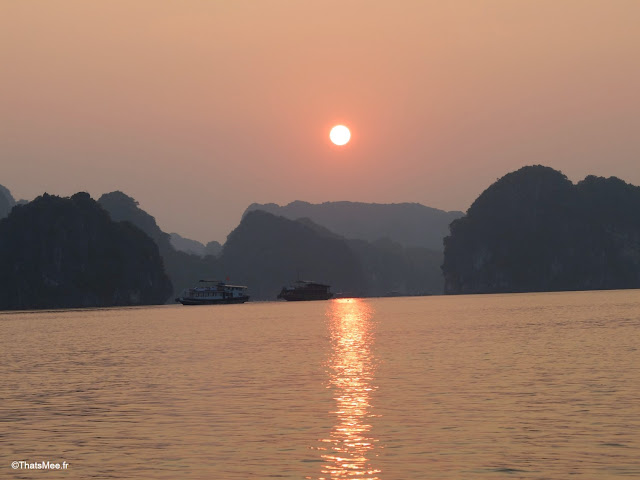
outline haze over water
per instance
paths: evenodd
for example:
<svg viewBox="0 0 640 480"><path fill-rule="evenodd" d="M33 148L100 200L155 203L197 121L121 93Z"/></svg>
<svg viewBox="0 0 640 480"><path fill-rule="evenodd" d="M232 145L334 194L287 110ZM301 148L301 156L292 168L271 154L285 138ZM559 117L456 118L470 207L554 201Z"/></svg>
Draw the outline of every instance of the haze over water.
<svg viewBox="0 0 640 480"><path fill-rule="evenodd" d="M146 308L0 313L0 349L3 353L0 478L175 478L417 479L504 478L543 479L640 477L640 354L637 347L640 322L640 291L625 291L343 300L301 303L251 303L243 305L199 307L166 306ZM47 473L11 469L11 461L68 461L69 470Z"/></svg>

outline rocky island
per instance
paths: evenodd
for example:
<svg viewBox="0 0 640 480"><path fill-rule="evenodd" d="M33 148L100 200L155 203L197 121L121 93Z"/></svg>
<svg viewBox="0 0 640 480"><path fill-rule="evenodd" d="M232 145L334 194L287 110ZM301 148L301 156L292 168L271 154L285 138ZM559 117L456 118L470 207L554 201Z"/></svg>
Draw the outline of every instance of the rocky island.
<svg viewBox="0 0 640 480"><path fill-rule="evenodd" d="M445 293L456 294L640 288L640 188L614 177L606 178L589 176L575 185L562 173L551 168L538 165L522 168L501 178L484 191L471 206L465 216L452 222L449 236L444 239L444 263L442 268L445 280Z"/></svg>
<svg viewBox="0 0 640 480"><path fill-rule="evenodd" d="M15 206L7 217L0 221L0 309L68 308L160 304L167 300L172 290L172 285L165 272L158 248L152 239L131 223L113 221L105 210L86 193L78 193L69 198L64 198L45 194L25 205Z"/></svg>

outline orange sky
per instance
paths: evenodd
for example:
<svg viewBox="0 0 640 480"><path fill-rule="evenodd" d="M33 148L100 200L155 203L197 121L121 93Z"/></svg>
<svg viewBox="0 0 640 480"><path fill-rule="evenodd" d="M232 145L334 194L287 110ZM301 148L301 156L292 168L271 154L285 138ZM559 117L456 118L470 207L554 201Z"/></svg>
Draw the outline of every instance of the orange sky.
<svg viewBox="0 0 640 480"><path fill-rule="evenodd" d="M67 196L84 189L95 196L118 189L136 198L164 229L203 241L224 240L249 203L347 200L385 203L410 201L448 210L464 210L495 179L524 165L540 163L562 170L575 182L588 174L616 176L640 186L640 2L635 0L303 1L122 0L104 1L0 1L0 181L18 198L30 199L44 192ZM331 125L343 123L352 129L352 141L345 149L332 146L327 138Z"/></svg>

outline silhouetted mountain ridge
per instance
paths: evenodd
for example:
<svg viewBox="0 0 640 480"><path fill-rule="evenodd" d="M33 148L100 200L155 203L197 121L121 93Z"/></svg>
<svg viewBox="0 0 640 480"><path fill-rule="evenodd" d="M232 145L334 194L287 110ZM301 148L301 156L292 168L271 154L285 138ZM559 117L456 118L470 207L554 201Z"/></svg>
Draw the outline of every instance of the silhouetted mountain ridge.
<svg viewBox="0 0 640 480"><path fill-rule="evenodd" d="M173 232L174 233L170 233L170 242L173 248L179 251L200 256L204 256L205 252L205 245L198 241L186 238L177 233Z"/></svg>
<svg viewBox="0 0 640 480"><path fill-rule="evenodd" d="M1 219L7 216L15 204L16 203L14 198L8 189L2 185L0 185L0 219Z"/></svg>
<svg viewBox="0 0 640 480"><path fill-rule="evenodd" d="M158 226L154 217L138 207L139 203L133 198L120 191L116 191L104 194L98 199L98 203L109 213L114 221L128 221L135 225L142 230L154 240L163 254L169 251L174 250L170 242L170 235L162 231Z"/></svg>
<svg viewBox="0 0 640 480"><path fill-rule="evenodd" d="M246 208L245 215L252 210L261 210L293 220L305 217L339 235L352 239L360 239L372 242L382 238L388 238L405 246L419 246L442 251L442 240L448 233L448 227L451 221L462 216L463 212L447 212L415 203L382 204L340 201L341 202L325 202L321 204L313 204L302 201L294 201L285 206L280 206L274 203L262 204L255 203Z"/></svg>
<svg viewBox="0 0 640 480"><path fill-rule="evenodd" d="M27 309L88 307L155 304L165 302L171 291L171 284L164 271L157 245L142 231L130 224L112 221L106 211L86 193L78 193L67 199L45 194L25 205L16 206L6 218L0 221L0 309Z"/></svg>
<svg viewBox="0 0 640 480"><path fill-rule="evenodd" d="M187 238L175 232L170 234L170 242L174 249L180 251L190 254L201 256L211 255L215 256L219 255L222 250L222 245L216 241L210 241L205 245L198 241Z"/></svg>
<svg viewBox="0 0 640 480"><path fill-rule="evenodd" d="M102 196L100 201L115 219L131 221L158 241L165 267L175 287L174 295L201 278L214 278L247 285L253 300L273 300L282 286L300 277L328 283L337 291L357 296L376 296L390 294L412 294L441 293L443 288L442 275L439 268L443 254L420 247L408 248L389 240L379 240L373 244L363 240L348 239L306 218L292 220L258 210L246 213L238 226L229 236L218 258L189 254L176 250L171 243L171 238L158 227L153 217L140 209L135 200L121 192L113 192Z"/></svg>
<svg viewBox="0 0 640 480"><path fill-rule="evenodd" d="M366 290L366 283L359 262L343 240L319 234L316 230L305 224L261 211L253 211L244 216L238 227L231 232L224 245L220 260L224 271L230 273L233 278L241 278L249 286L252 297L256 299L275 299L281 288L300 276L305 279L310 279L331 284L334 290L345 291L362 296Z"/></svg>
<svg viewBox="0 0 640 480"><path fill-rule="evenodd" d="M116 191L102 195L98 201L109 213L114 220L121 221L128 221L142 230L154 240L157 244L164 263L165 269L170 278L174 288L173 297L177 296L184 289L191 286L200 278L209 278L212 271L218 271L216 258L210 256L202 257L176 250L171 244L170 235L162 231L156 222L155 218L140 208L136 200L120 191Z"/></svg>
<svg viewBox="0 0 640 480"><path fill-rule="evenodd" d="M442 292L442 277L439 269L442 259L441 253L418 247L407 248L387 240L374 244L361 240L346 239L308 219L292 220L259 210L246 213L238 227L229 236L220 257L221 267L233 277L243 279L250 288L251 295L256 299L274 299L281 287L298 278L323 282L331 285L333 290L347 295L368 296L380 296L390 294L421 294Z"/></svg>
<svg viewBox="0 0 640 480"><path fill-rule="evenodd" d="M451 234L445 240L445 254L443 267L446 293L480 293L640 288L640 188L614 177L608 178L589 176L574 186L561 172L539 165L526 167L506 175L487 188L470 207L466 216L451 223Z"/></svg>

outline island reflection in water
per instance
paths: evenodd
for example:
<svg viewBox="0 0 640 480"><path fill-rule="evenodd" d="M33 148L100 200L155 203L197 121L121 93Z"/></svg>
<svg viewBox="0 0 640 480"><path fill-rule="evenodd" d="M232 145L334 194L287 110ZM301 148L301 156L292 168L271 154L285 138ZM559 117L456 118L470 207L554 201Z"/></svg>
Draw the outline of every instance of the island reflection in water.
<svg viewBox="0 0 640 480"><path fill-rule="evenodd" d="M328 364L329 388L333 388L336 405L336 423L328 439L322 439L323 463L322 473L328 478L337 480L342 479L359 478L365 480L378 480L380 471L373 466L371 461L377 441L371 434L369 419L375 416L371 412L370 395L377 388L373 385L375 369L375 360L371 350L375 336L375 326L372 321L372 307L362 299L340 299L331 302L327 315L329 322L332 350Z"/></svg>

